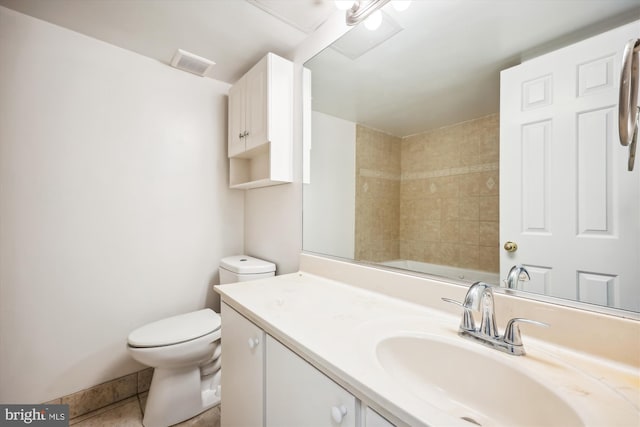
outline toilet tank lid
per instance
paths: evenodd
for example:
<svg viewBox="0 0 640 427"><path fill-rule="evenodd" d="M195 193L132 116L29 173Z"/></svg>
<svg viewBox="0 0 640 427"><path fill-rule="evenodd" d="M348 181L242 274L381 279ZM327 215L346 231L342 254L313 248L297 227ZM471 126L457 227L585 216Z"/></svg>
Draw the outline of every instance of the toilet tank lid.
<svg viewBox="0 0 640 427"><path fill-rule="evenodd" d="M276 269L276 265L270 262L244 255L237 255L235 256L225 257L220 262L220 266L225 269L240 274L244 274L265 273L274 272Z"/></svg>
<svg viewBox="0 0 640 427"><path fill-rule="evenodd" d="M143 326L131 332L128 337L128 344L134 347L153 347L170 345L188 341L201 337L215 331L220 328L221 322L219 314L210 309L201 310L171 317L156 321Z"/></svg>

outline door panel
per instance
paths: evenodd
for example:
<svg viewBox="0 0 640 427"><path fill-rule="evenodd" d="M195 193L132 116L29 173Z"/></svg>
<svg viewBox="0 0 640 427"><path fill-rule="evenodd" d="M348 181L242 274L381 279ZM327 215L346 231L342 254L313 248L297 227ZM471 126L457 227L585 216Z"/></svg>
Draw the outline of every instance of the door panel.
<svg viewBox="0 0 640 427"><path fill-rule="evenodd" d="M533 280L519 284L521 289L563 298L636 311L640 310L640 292L636 291L640 278L640 180L638 166L634 172L627 171L628 148L620 145L617 134L618 79L623 48L628 40L638 36L639 21L567 47L501 72L500 242L513 241L519 246L516 252L501 251L501 275L504 279L512 265L523 264L528 269Z"/></svg>

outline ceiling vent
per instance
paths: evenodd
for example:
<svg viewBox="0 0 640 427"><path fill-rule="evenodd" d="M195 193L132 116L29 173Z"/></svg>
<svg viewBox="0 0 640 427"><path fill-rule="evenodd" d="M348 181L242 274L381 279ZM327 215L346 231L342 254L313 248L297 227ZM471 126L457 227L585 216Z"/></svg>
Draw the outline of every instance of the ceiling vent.
<svg viewBox="0 0 640 427"><path fill-rule="evenodd" d="M199 76L205 76L207 73L215 64L214 62L178 48L171 61L171 66L172 66L181 70L195 74Z"/></svg>

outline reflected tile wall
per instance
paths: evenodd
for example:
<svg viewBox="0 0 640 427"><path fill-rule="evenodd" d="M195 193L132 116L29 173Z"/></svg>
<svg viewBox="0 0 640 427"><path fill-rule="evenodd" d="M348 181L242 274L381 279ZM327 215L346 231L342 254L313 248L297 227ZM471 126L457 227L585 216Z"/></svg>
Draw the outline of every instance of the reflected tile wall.
<svg viewBox="0 0 640 427"><path fill-rule="evenodd" d="M400 192L400 161L401 139L381 132L356 125L356 203L355 236L355 256L356 260L379 261L397 259L400 253L399 242Z"/></svg>
<svg viewBox="0 0 640 427"><path fill-rule="evenodd" d="M400 237L400 258L494 272L499 272L499 114L494 114L404 138L401 144Z"/></svg>
<svg viewBox="0 0 640 427"><path fill-rule="evenodd" d="M404 259L495 272L499 272L499 114L494 114L404 138L396 137L358 125L356 129L356 259L376 262L397 259Z"/></svg>

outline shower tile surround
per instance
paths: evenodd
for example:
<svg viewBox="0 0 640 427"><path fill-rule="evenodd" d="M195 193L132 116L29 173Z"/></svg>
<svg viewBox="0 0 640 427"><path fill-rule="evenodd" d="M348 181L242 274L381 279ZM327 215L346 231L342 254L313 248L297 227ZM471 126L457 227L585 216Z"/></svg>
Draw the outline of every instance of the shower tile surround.
<svg viewBox="0 0 640 427"><path fill-rule="evenodd" d="M400 254L400 244L399 223L400 213L401 165L400 138L361 126L356 125L356 193L355 236L355 256L356 260L382 261L398 259Z"/></svg>
<svg viewBox="0 0 640 427"><path fill-rule="evenodd" d="M357 125L356 132L356 229L355 249L356 259L375 262L402 259L495 272L499 270L499 114L494 114L402 138Z"/></svg>

